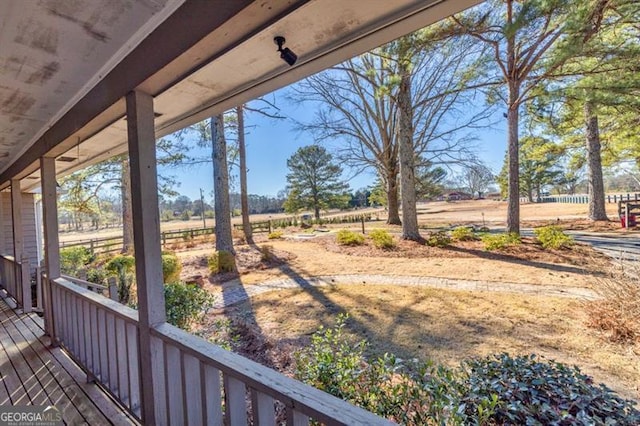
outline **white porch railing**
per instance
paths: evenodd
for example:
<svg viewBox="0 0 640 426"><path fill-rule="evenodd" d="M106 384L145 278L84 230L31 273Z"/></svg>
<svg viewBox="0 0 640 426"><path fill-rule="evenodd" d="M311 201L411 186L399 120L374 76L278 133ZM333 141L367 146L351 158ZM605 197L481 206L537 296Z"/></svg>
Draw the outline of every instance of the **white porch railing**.
<svg viewBox="0 0 640 426"><path fill-rule="evenodd" d="M54 332L58 342L87 372L89 379L96 380L103 386L133 414L137 417L141 418L141 403L138 349L138 315L136 311L62 278L52 280L47 280L51 285L51 297Z"/></svg>
<svg viewBox="0 0 640 426"><path fill-rule="evenodd" d="M100 294L113 300L118 301L117 287L115 283L115 278L109 278L109 286L94 283L92 282L75 277L64 274L60 277L77 285L95 293Z"/></svg>
<svg viewBox="0 0 640 426"><path fill-rule="evenodd" d="M5 255L0 255L0 284L25 312L31 312L33 303L31 291L31 279L30 268L28 260L24 260L21 262L17 262L14 257Z"/></svg>
<svg viewBox="0 0 640 426"><path fill-rule="evenodd" d="M151 329L151 338L155 348L161 348L156 355L162 368L155 372L160 378L154 389L156 421L160 425L248 425L250 418L255 425L274 425L282 420L288 425L308 425L311 419L330 425L388 425L392 423L369 412L221 348L166 323ZM87 372L90 378L97 380L137 417L141 418L144 383L141 387L140 368L138 312L74 284L63 278L50 281L51 288L55 334L59 342ZM286 408L279 416L275 408L276 400Z"/></svg>

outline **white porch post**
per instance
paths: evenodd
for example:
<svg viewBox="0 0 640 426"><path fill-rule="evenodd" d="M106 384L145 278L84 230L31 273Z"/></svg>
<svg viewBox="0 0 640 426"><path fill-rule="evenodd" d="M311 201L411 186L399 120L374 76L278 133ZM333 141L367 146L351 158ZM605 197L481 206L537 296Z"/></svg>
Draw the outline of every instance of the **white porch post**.
<svg viewBox="0 0 640 426"><path fill-rule="evenodd" d="M23 224L22 219L22 197L20 180L16 179L11 179L11 186L12 221L13 227L14 257L16 262L26 262L26 268L14 269L16 282L20 283L19 290L21 297L23 312L27 313L32 311L32 304L30 276L28 262L24 252Z"/></svg>
<svg viewBox="0 0 640 426"><path fill-rule="evenodd" d="M46 271L49 282L42 293L44 298L43 308L44 310L45 330L51 339L51 343L55 345L56 341L54 324L51 287L50 280L59 278L61 274L60 265L59 242L56 177L55 164L55 159L50 157L40 157L40 163L42 194L43 219L44 231L44 254Z"/></svg>
<svg viewBox="0 0 640 426"><path fill-rule="evenodd" d="M144 424L166 424L163 408L165 404L164 393L164 380L162 354L162 343L150 335L150 329L164 323L166 319L161 254L160 227L158 206L156 158L153 101L151 96L143 92L133 91L126 96L127 114L128 142L130 161L135 261L139 316L141 388L143 405L142 415Z"/></svg>

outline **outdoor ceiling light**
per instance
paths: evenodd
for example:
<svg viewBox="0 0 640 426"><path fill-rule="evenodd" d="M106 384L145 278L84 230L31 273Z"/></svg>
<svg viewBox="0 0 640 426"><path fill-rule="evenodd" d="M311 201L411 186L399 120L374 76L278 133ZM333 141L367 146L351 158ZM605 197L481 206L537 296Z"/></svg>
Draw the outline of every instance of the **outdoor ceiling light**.
<svg viewBox="0 0 640 426"><path fill-rule="evenodd" d="M278 52L280 52L280 56L288 65L293 66L297 60L297 55L292 51L288 48L283 48L283 46L286 41L284 37L280 36L274 37L274 41L278 46Z"/></svg>

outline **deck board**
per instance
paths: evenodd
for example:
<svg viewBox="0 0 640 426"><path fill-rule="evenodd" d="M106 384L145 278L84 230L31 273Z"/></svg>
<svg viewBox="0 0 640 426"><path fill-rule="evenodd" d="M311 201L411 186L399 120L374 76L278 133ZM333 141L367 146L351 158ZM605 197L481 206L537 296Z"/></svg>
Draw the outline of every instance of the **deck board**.
<svg viewBox="0 0 640 426"><path fill-rule="evenodd" d="M59 348L49 347L49 340L44 334L41 319L34 314L17 314L0 298L0 404L25 405L30 404L37 405L54 404L63 414L63 419L66 424L114 425L127 425L136 424L135 420L119 406L97 385L86 382L86 374Z"/></svg>

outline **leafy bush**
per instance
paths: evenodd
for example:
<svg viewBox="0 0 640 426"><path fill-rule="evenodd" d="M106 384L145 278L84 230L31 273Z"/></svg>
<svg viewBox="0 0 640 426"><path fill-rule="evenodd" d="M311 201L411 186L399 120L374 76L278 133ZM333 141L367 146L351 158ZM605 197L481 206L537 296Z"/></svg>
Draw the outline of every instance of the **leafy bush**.
<svg viewBox="0 0 640 426"><path fill-rule="evenodd" d="M369 235L372 240L374 245L379 248L385 249L389 249L395 247L395 243L391 234L387 231L383 229L375 229L370 231Z"/></svg>
<svg viewBox="0 0 640 426"><path fill-rule="evenodd" d="M311 344L296 354L296 378L398 423L410 425L439 424L455 425L536 424L553 424L604 425L609 424L632 425L640 422L640 413L631 401L622 400L604 385L597 386L576 368L570 368L558 363L539 361L535 355L513 358L506 354L465 361L459 368L453 369L416 360L406 363L389 354L369 361L364 355L367 345L365 341L355 342L344 332L347 316L339 316L334 328L322 328L311 337Z"/></svg>
<svg viewBox="0 0 640 426"><path fill-rule="evenodd" d="M162 261L163 279L164 283L174 282L179 280L181 269L182 271L182 265L178 257L173 253L168 252L164 252L161 257Z"/></svg>
<svg viewBox="0 0 640 426"><path fill-rule="evenodd" d="M504 233L500 234L486 234L482 236L482 241L484 245L485 250L491 251L503 249L509 246L517 245L521 243L521 240L519 235L515 233Z"/></svg>
<svg viewBox="0 0 640 426"><path fill-rule="evenodd" d="M60 251L60 265L62 273L73 276L77 275L78 271L93 261L95 257L87 247L71 247L69 248L62 248Z"/></svg>
<svg viewBox="0 0 640 426"><path fill-rule="evenodd" d="M344 229L338 231L336 235L336 240L338 244L343 245L350 245L348 246L356 245L360 245L364 244L365 239L363 235L349 230Z"/></svg>
<svg viewBox="0 0 640 426"><path fill-rule="evenodd" d="M187 221L190 220L191 212L187 210L186 210L182 212L181 216L181 220Z"/></svg>
<svg viewBox="0 0 640 426"><path fill-rule="evenodd" d="M268 234L268 239L281 239L283 236L283 232L281 231L274 231Z"/></svg>
<svg viewBox="0 0 640 426"><path fill-rule="evenodd" d="M554 226L546 226L534 229L534 233L538 241L539 241L543 248L548 249L558 249L571 246L574 242L572 237L564 233L561 228Z"/></svg>
<svg viewBox="0 0 640 426"><path fill-rule="evenodd" d="M462 367L465 381L465 393L461 401L465 407L465 413L470 420L481 411L478 409L489 401L496 401L490 419L493 424L526 424L633 425L640 423L640 412L633 407L634 403L622 399L604 385L594 385L591 378L581 373L577 367L569 367L553 361L546 362L534 355L511 358L507 353L464 362Z"/></svg>
<svg viewBox="0 0 640 426"><path fill-rule="evenodd" d="M227 251L222 250L214 253L208 258L208 264L210 272L213 274L228 272L236 272L236 267L235 258L233 254Z"/></svg>
<svg viewBox="0 0 640 426"><path fill-rule="evenodd" d="M451 243L451 239L446 233L442 231L436 232L431 232L426 240L426 245L433 247L445 247Z"/></svg>
<svg viewBox="0 0 640 426"><path fill-rule="evenodd" d="M472 228L462 226L454 228L451 232L452 239L458 241L471 241L476 239L475 235Z"/></svg>
<svg viewBox="0 0 640 426"><path fill-rule="evenodd" d="M104 285L106 280L109 275L108 271L101 267L92 267L87 270L87 281L97 284L101 284Z"/></svg>
<svg viewBox="0 0 640 426"><path fill-rule="evenodd" d="M205 310L212 306L214 300L212 295L205 290L195 285L187 285L179 282L169 283L164 285L164 291L166 308L167 322L185 330L189 330L190 326L202 316Z"/></svg>

